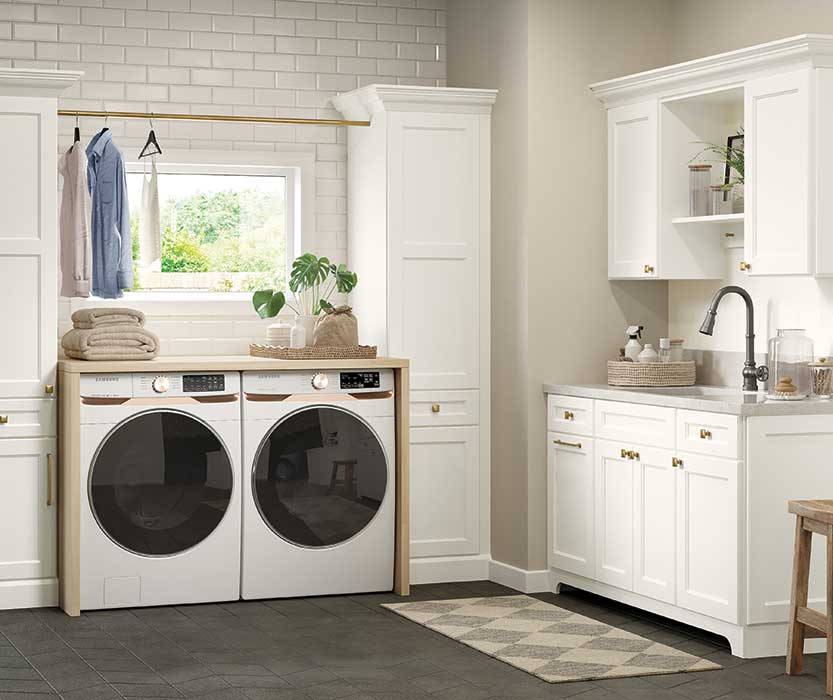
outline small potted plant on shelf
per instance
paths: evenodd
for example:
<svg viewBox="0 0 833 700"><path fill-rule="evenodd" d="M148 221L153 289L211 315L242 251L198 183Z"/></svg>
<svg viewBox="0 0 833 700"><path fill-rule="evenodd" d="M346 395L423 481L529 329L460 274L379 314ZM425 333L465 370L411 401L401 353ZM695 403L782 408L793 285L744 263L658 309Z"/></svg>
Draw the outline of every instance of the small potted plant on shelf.
<svg viewBox="0 0 833 700"><path fill-rule="evenodd" d="M741 126L735 134L727 139L726 145L703 141L695 142L703 146L702 150L689 161L690 163L701 158L705 154L716 155L715 162L723 163L725 168L724 185L724 199L731 196L731 190L733 186L737 185L736 195L732 202L732 212L741 214L744 210L744 203L743 192L745 173L744 142L744 130Z"/></svg>
<svg viewBox="0 0 833 700"><path fill-rule="evenodd" d="M346 294L353 290L358 282L356 273L349 271L344 264L335 264L325 257L318 257L311 253L305 253L294 260L290 272L289 289L294 297L293 302L287 301L284 291L269 289L253 292L252 303L255 310L261 318L273 318L286 306L295 313L295 325L292 330L292 347L302 347L312 344L315 325L322 310L333 308L329 300L335 292Z"/></svg>

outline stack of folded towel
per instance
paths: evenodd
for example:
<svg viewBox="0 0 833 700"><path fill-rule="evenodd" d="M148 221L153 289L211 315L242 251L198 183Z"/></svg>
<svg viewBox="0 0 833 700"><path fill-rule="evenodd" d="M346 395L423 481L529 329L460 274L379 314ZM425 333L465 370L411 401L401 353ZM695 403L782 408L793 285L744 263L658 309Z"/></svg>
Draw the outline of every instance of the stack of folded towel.
<svg viewBox="0 0 833 700"><path fill-rule="evenodd" d="M159 349L159 341L156 335L144 327L145 317L141 311L127 308L107 307L82 309L71 314L74 328L66 333L60 341L66 356L73 359L92 360L148 360L157 356Z"/></svg>

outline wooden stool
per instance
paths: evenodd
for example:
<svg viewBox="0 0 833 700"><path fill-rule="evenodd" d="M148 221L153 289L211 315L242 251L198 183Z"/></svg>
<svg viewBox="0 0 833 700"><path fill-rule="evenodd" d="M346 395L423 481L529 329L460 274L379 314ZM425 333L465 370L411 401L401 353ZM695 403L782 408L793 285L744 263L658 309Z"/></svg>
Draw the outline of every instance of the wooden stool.
<svg viewBox="0 0 833 700"><path fill-rule="evenodd" d="M833 500L791 500L788 504L788 511L796 515L796 527L792 584L790 607L786 673L790 675L798 675L803 671L804 637L826 637L827 643L826 668L826 691L829 696L833 696ZM813 532L826 537L826 592L827 610L826 615L807 607L812 537Z"/></svg>
<svg viewBox="0 0 833 700"><path fill-rule="evenodd" d="M332 493L337 485L341 483L347 484L349 491L351 497L355 499L357 495L356 488L354 468L358 460L332 460L332 466L331 478L328 493ZM343 479L338 480L338 472L340 467L344 468Z"/></svg>

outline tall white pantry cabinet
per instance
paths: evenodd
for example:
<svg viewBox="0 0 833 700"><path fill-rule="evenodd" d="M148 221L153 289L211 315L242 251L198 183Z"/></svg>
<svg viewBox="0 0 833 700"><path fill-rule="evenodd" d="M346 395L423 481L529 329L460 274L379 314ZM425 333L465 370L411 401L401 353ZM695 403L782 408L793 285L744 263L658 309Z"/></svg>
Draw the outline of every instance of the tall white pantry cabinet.
<svg viewBox="0 0 833 700"><path fill-rule="evenodd" d="M0 320L3 330L0 346L0 609L57 604L58 597L56 533L56 401L55 394L57 286L57 96L81 76L80 72L10 69L0 69L0 125L8 167L0 171L0 209L3 219L0 229Z"/></svg>
<svg viewBox="0 0 833 700"><path fill-rule="evenodd" d="M411 358L411 570L413 583L488 578L489 541L490 261L490 115L497 92L493 90L373 85L335 97L334 104L348 119L371 121L371 126L349 129L349 215L348 260L361 281L349 298L359 320L361 342L379 345L379 353Z"/></svg>

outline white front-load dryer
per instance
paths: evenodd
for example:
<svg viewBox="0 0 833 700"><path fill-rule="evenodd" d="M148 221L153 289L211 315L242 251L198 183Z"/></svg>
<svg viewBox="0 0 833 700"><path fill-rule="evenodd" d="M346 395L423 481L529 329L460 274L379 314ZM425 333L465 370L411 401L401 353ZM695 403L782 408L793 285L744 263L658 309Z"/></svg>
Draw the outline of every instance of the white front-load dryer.
<svg viewBox="0 0 833 700"><path fill-rule="evenodd" d="M82 375L80 381L81 462L80 487L80 609L196 603L239 599L241 469L240 464L240 373L155 373Z"/></svg>
<svg viewBox="0 0 833 700"><path fill-rule="evenodd" d="M242 597L246 599L343 594L393 589L395 506L395 419L393 371L381 370L313 372L309 371L243 372L243 451L244 455Z"/></svg>

